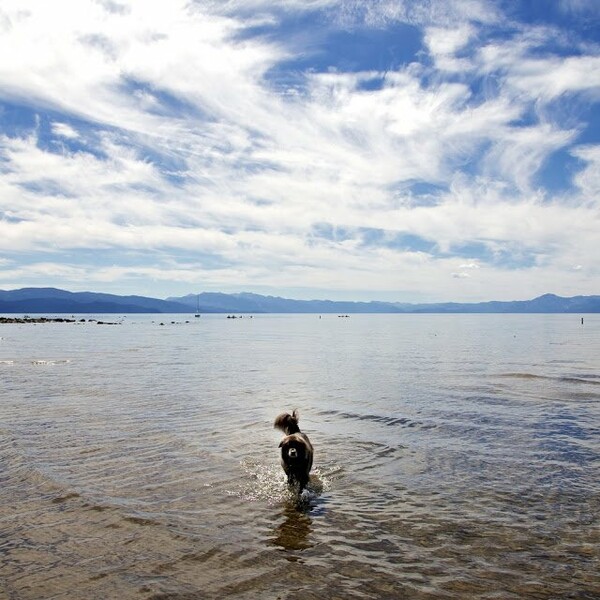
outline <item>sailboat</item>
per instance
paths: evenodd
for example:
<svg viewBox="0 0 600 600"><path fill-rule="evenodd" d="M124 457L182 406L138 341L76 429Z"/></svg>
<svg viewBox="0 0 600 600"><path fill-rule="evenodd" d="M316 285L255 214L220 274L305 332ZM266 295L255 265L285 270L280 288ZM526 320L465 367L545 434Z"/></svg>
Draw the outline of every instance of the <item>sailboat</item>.
<svg viewBox="0 0 600 600"><path fill-rule="evenodd" d="M195 316L197 318L198 318L202 315L200 315L199 302L199 295L197 295L197 310Z"/></svg>

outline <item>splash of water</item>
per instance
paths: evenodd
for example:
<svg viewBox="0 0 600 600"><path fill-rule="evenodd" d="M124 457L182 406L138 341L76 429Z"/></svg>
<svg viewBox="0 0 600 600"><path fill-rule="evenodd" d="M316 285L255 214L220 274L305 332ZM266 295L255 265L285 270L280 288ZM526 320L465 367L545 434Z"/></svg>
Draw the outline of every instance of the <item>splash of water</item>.
<svg viewBox="0 0 600 600"><path fill-rule="evenodd" d="M296 500L303 504L309 504L331 489L332 482L339 476L342 470L338 465L330 468L316 468L312 471L308 485L299 495L287 485L287 479L279 464L267 463L251 460L245 460L240 463L245 475L242 479L238 489L227 492L249 501L259 501L266 502L270 505L279 504Z"/></svg>

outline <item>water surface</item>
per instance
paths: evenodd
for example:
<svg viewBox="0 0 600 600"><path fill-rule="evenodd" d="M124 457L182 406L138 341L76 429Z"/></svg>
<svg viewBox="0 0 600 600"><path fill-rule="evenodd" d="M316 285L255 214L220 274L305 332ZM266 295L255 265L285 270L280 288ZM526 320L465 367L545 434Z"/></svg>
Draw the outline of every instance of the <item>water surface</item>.
<svg viewBox="0 0 600 600"><path fill-rule="evenodd" d="M579 315L354 315L347 319L329 315L272 315L227 319L223 316L138 316L119 317L120 325L74 324L4 325L0 328L0 598L124 598L189 600L197 598L370 599L473 598L600 598L600 403L600 315L587 315L582 327ZM276 452L280 434L271 427L276 414L299 407L302 426L316 447L315 466L310 488L300 501L289 494Z"/></svg>

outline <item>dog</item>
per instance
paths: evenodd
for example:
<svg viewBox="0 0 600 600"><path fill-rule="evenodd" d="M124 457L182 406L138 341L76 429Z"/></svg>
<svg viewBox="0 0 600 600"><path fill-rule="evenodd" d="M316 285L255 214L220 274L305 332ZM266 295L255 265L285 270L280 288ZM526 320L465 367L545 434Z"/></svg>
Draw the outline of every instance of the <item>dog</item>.
<svg viewBox="0 0 600 600"><path fill-rule="evenodd" d="M298 410L294 410L291 415L288 413L283 413L277 416L274 423L274 428L281 430L286 434L278 446L281 448L281 464L287 476L288 486L297 488L299 494L301 493L308 483L314 455L313 447L307 435L301 432L298 424L299 418L299 414Z"/></svg>

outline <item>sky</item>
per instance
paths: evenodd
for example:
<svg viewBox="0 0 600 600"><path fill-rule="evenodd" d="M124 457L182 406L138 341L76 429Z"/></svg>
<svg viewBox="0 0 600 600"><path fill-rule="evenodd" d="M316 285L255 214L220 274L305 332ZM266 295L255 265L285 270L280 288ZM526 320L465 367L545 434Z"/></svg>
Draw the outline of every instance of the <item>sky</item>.
<svg viewBox="0 0 600 600"><path fill-rule="evenodd" d="M369 300L419 302L529 299L548 292L565 296L600 294L600 3L596 0L168 0L0 0L0 288L45 287L164 297L209 291L262 293L300 299Z"/></svg>

